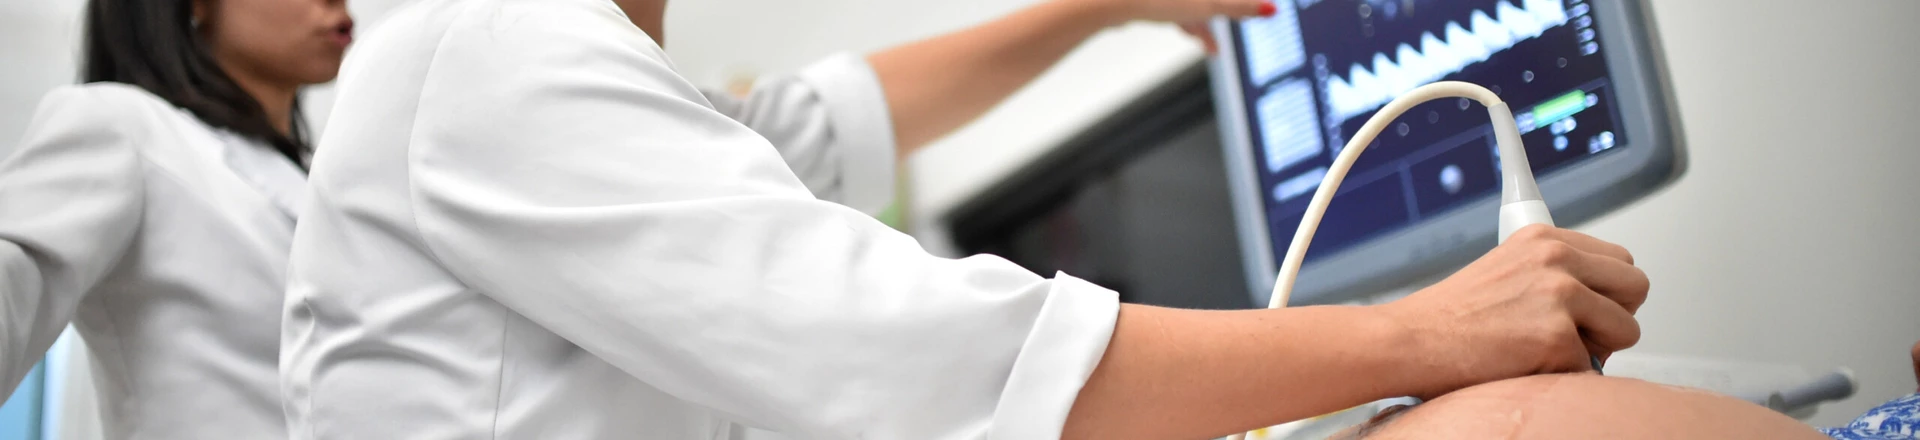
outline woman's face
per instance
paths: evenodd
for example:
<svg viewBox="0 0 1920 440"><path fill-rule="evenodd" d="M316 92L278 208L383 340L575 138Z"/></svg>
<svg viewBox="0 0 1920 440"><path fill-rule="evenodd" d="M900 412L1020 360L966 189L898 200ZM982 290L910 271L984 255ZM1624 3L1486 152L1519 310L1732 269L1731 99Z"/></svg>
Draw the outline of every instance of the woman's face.
<svg viewBox="0 0 1920 440"><path fill-rule="evenodd" d="M232 74L274 84L297 86L328 82L337 75L345 50L352 40L353 22L346 8L345 0L195 0L194 15L199 21L198 31L222 66Z"/></svg>

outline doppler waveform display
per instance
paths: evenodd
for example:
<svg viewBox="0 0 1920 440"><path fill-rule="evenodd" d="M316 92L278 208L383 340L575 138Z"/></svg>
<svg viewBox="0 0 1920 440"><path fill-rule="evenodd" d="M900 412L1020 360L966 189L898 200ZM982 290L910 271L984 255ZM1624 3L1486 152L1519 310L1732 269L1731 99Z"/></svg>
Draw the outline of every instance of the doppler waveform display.
<svg viewBox="0 0 1920 440"><path fill-rule="evenodd" d="M1521 0L1524 8L1504 0L1498 3L1492 16L1483 11L1474 11L1464 26L1458 22L1446 23L1444 40L1430 32L1422 34L1417 51L1412 44L1403 43L1398 46L1392 60L1387 53L1375 53L1371 68L1357 63L1352 66L1347 78L1328 78L1326 88L1331 115L1337 120L1344 120L1364 114L1419 86L1433 82L1512 47L1519 42L1539 36L1546 30L1566 23L1569 14L1561 0Z"/></svg>

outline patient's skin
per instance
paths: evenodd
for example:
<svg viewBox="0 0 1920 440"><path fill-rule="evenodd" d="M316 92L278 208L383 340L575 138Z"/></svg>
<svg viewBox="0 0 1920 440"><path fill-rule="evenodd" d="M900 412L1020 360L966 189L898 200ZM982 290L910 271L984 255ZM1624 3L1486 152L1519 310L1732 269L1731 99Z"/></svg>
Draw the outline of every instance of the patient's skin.
<svg viewBox="0 0 1920 440"><path fill-rule="evenodd" d="M1920 343L1916 343L1911 350L1912 361L1916 379L1916 383L1920 383ZM1917 388L1915 392L1920 393L1920 388Z"/></svg>
<svg viewBox="0 0 1920 440"><path fill-rule="evenodd" d="M1709 438L1829 440L1803 423L1756 405L1706 391L1655 384L1638 380L1582 374L1532 376L1489 383L1457 391L1410 409L1377 417L1374 421L1334 437L1340 439L1691 439Z"/></svg>

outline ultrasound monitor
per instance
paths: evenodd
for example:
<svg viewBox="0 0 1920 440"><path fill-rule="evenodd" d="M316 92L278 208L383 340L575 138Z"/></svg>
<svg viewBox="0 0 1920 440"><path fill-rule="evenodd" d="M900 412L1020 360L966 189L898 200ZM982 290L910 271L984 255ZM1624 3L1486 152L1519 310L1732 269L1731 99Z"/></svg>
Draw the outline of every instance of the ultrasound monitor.
<svg viewBox="0 0 1920 440"><path fill-rule="evenodd" d="M1490 88L1514 110L1534 172L1559 224L1573 225L1645 196L1683 173L1685 156L1652 23L1641 0L1280 0L1274 16L1237 21L1217 20L1213 30L1223 49L1211 70L1245 271L1254 304L1266 304L1280 262L1311 198L1344 142L1384 104L1415 87L1441 80L1467 81ZM1478 103L1462 99L1423 103L1397 120L1359 159L1337 193L1309 251L1292 300L1297 304L1335 303L1402 285L1472 260L1494 246L1500 177L1488 114Z"/></svg>

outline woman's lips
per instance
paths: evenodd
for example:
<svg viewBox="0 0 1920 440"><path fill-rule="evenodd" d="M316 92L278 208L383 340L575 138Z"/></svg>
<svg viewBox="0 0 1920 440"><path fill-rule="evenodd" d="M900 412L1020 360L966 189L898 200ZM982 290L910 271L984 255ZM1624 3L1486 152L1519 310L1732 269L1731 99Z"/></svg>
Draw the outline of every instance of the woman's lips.
<svg viewBox="0 0 1920 440"><path fill-rule="evenodd" d="M334 43L343 48L351 44L353 40L353 23L350 21L335 27L331 34Z"/></svg>

